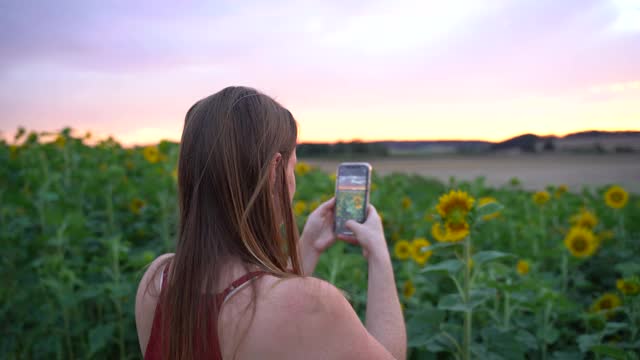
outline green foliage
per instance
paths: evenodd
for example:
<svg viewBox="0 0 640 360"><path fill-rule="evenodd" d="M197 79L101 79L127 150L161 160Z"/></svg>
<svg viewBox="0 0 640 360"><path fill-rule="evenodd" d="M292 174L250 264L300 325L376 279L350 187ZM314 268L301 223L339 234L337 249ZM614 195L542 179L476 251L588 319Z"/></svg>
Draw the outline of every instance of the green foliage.
<svg viewBox="0 0 640 360"><path fill-rule="evenodd" d="M548 203L537 207L519 179L497 188L486 186L482 178L471 182L457 182L454 178L447 184L417 176L401 174L379 177L374 174L371 201L381 213L391 252L396 241L426 238L432 245L424 249L433 253L424 267L411 260L394 260L394 269L407 323L411 359L459 358L464 341L464 317L472 312L471 353L473 358L494 359L636 359L640 341L640 303L638 295L620 293L615 280L640 276L640 198L632 193L626 207L617 211L606 207L602 198L606 189L586 189L579 193L556 193L556 187L546 189L553 196ZM56 135L20 130L14 144L0 143L0 239L4 254L0 259L0 316L3 335L0 339L0 358L141 358L133 317L136 287L147 265L159 254L172 251L177 225L176 183L172 173L175 169L178 145L166 142L158 144L159 159L149 162L141 148L126 149L110 139L89 147L68 129ZM467 266L462 243L438 243L431 234L431 225L439 219L434 209L440 196L450 189L463 189L476 199L489 196L497 200L474 208L469 258L474 260ZM340 288L363 320L366 307L367 265L358 248L340 241L322 256L315 273ZM600 246L593 256L583 259L572 258L563 243L571 218L585 207L599 218L595 230ZM306 202L297 222L301 227L311 209L334 194L334 181L326 174L314 169L297 179L296 201ZM593 302L606 292L619 296L622 305L610 311L591 312ZM464 273L469 266L469 301L463 297ZM402 287L409 280L415 285L416 292L406 297ZM517 261L526 260L529 266L527 274L517 273Z"/></svg>

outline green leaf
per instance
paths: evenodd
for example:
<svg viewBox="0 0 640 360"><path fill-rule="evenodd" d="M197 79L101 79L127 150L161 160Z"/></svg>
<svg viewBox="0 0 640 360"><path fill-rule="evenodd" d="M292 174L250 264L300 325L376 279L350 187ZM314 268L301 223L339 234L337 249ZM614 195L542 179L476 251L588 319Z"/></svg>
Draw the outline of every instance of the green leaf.
<svg viewBox="0 0 640 360"><path fill-rule="evenodd" d="M408 337L408 347L424 347L431 339L435 335L440 331L438 327L443 320L446 313L435 308L430 307L421 309L417 312L407 312L408 319L406 325Z"/></svg>
<svg viewBox="0 0 640 360"><path fill-rule="evenodd" d="M504 209L503 205L497 202L490 202L486 204L477 208L476 216L481 219L483 216L493 214L500 211Z"/></svg>
<svg viewBox="0 0 640 360"><path fill-rule="evenodd" d="M603 330L602 335L610 335L614 334L623 329L627 329L628 328L628 324L619 322L608 322L606 325L605 329Z"/></svg>
<svg viewBox="0 0 640 360"><path fill-rule="evenodd" d="M432 352L441 352L445 351L454 352L456 348L454 342L453 344L452 339L442 333L440 333L433 336L425 343L425 347Z"/></svg>
<svg viewBox="0 0 640 360"><path fill-rule="evenodd" d="M615 265L615 269L619 272L622 273L623 277L628 277L640 273L640 263L634 262L626 262Z"/></svg>
<svg viewBox="0 0 640 360"><path fill-rule="evenodd" d="M441 297L437 307L442 310L461 312L469 311L485 302L490 298L495 295L495 290L489 289L475 289L470 292L470 300L468 304L465 303L459 294L451 294Z"/></svg>
<svg viewBox="0 0 640 360"><path fill-rule="evenodd" d="M103 324L105 325L100 325L93 329L89 331L89 350L92 355L103 349L109 342L112 339L115 327L115 324Z"/></svg>
<svg viewBox="0 0 640 360"><path fill-rule="evenodd" d="M526 330L522 329L517 332L515 336L515 339L519 342L525 345L530 349L536 349L538 348L538 344L537 340L534 335L529 332Z"/></svg>
<svg viewBox="0 0 640 360"><path fill-rule="evenodd" d="M434 244L427 247L422 248L423 252L436 250L439 249L451 247L463 244L462 240L461 242L443 242Z"/></svg>
<svg viewBox="0 0 640 360"><path fill-rule="evenodd" d="M585 356L579 352L578 352L557 351L553 353L552 358L552 359L557 360L582 360Z"/></svg>
<svg viewBox="0 0 640 360"><path fill-rule="evenodd" d="M501 355L508 354L514 359L520 359L524 358L524 355L529 347L527 344L520 342L515 331L511 330L506 330L500 329L494 326L489 326L481 329L482 343L486 346L488 351Z"/></svg>
<svg viewBox="0 0 640 360"><path fill-rule="evenodd" d="M554 328L549 328L544 334L544 339L547 344L551 344L555 342L556 342L559 337L560 334L558 330Z"/></svg>
<svg viewBox="0 0 640 360"><path fill-rule="evenodd" d="M606 355L616 360L626 360L626 353L624 350L608 345L600 344L602 345L596 345L591 347L590 350L595 353L601 355Z"/></svg>
<svg viewBox="0 0 640 360"><path fill-rule="evenodd" d="M593 335L580 335L577 339L578 344L580 349L583 353L587 352L592 347L600 344L600 337L597 333Z"/></svg>
<svg viewBox="0 0 640 360"><path fill-rule="evenodd" d="M479 266L484 263L493 261L504 258L511 257L515 256L512 254L506 253L498 251L482 251L477 253L472 256L474 266Z"/></svg>
<svg viewBox="0 0 640 360"><path fill-rule="evenodd" d="M422 273L435 272L446 272L453 275L459 271L463 266L462 262L456 259L452 259L450 260L446 260L434 265L430 265L421 270Z"/></svg>

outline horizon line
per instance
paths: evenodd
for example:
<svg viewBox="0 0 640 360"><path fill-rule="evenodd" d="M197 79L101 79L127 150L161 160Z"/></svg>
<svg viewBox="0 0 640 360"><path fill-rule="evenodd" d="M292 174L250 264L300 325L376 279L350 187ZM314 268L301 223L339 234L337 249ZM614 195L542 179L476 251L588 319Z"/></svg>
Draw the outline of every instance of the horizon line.
<svg viewBox="0 0 640 360"><path fill-rule="evenodd" d="M331 144L356 142L369 143L396 142L402 142L406 143L415 142L472 142L501 143L519 137L527 135L533 135L542 138L556 137L557 138L563 138L570 135L591 132L614 133L640 133L640 128L634 129L625 129L605 130L589 128L591 129L578 130L562 134L553 133L542 135L530 132L526 132L517 134L498 141L475 138L471 139L400 139L364 139L360 138L342 139L337 139L329 141L322 140L318 141L310 140L304 140L298 141L298 144ZM73 137L82 138L88 132L92 134L91 138L87 140L87 144L94 145L105 140L111 138L124 147L136 147L154 145L164 141L176 143L180 143L180 139L173 139L164 137L160 137L154 142L125 142L119 139L118 135L110 134L94 134L91 130L83 131L79 129L65 126L56 130L30 130L23 126L26 135L35 131L40 136L48 138L59 134L64 130L68 128ZM13 142L15 135L20 127L11 133L0 130L0 138L9 144Z"/></svg>

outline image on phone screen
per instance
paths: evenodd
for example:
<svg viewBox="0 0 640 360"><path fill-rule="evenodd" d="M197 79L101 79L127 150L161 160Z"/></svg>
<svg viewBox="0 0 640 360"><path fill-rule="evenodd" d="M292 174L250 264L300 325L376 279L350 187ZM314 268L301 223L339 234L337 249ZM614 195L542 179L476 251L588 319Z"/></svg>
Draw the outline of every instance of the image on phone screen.
<svg viewBox="0 0 640 360"><path fill-rule="evenodd" d="M366 213L368 177L368 169L363 166L359 167L347 167L339 169L339 174L337 178L336 211L336 233L341 234L352 234L344 225L347 220L352 219L360 223L364 222Z"/></svg>

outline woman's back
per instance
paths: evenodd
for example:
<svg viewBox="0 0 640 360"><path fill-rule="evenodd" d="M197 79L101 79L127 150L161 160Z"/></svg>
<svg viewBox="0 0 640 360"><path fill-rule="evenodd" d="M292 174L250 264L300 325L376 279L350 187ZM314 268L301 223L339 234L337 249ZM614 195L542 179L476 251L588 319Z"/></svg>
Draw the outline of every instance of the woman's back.
<svg viewBox="0 0 640 360"><path fill-rule="evenodd" d="M232 290L217 316L218 331L209 331L206 347L212 351L203 357L217 359L217 350L226 359L236 358L245 359L297 359L302 357L310 359L352 359L393 358L377 341L370 336L349 304L340 292L330 284L318 279L307 277L284 279L265 274L261 276L251 276L251 286L247 286L250 282L242 281L245 285ZM165 271L159 267L167 264L172 254L167 254L158 258L149 268L140 284L136 301L136 318L141 349L147 359L161 359L162 349L161 331L157 308L160 290L167 283L160 278ZM244 270L239 266L233 271L229 271L226 277L244 280L242 275L235 277ZM251 309L254 294L255 298L255 314Z"/></svg>

